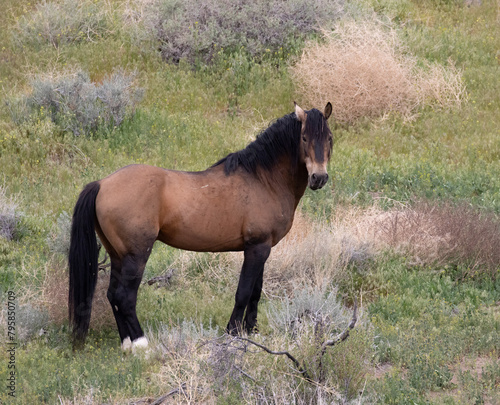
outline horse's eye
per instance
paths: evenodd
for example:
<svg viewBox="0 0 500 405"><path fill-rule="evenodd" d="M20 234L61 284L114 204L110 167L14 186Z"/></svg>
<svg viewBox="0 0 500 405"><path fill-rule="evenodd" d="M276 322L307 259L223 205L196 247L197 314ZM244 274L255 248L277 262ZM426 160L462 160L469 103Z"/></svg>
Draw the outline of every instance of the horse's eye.
<svg viewBox="0 0 500 405"><path fill-rule="evenodd" d="M304 136L302 136L302 140L303 142L307 142L307 138Z"/></svg>

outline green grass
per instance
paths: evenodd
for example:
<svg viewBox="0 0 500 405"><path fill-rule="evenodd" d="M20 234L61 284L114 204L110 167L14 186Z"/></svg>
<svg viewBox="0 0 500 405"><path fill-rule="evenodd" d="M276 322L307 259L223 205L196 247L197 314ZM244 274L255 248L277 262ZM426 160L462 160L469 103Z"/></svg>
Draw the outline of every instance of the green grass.
<svg viewBox="0 0 500 405"><path fill-rule="evenodd" d="M491 280L475 281L457 281L449 269L432 269L410 268L398 259L388 257L388 263L379 267L385 274L382 279L390 279L391 287L369 306L369 315L375 330L378 362L391 364L394 368L381 379L374 383L384 395L383 403L404 403L402 396L411 397L423 404L429 392L451 392L458 387L463 402L467 393L466 382L455 380L460 373L455 369L467 358L485 357L487 366L495 370L498 366L498 332L500 325L498 315L494 310L500 289L498 282L491 284ZM487 377L482 380L481 400L490 396L498 401L496 376L492 386ZM477 371L466 371L479 381Z"/></svg>
<svg viewBox="0 0 500 405"><path fill-rule="evenodd" d="M221 386L206 377L215 371L208 361L203 338L188 334L195 348L189 354L158 349L149 357L122 354L114 321L90 331L88 344L82 352L72 353L67 320L52 318L16 348L17 403L83 402L90 397L97 403L123 403L134 398L156 398L176 387L193 372L220 403L249 402L259 394L272 399L272 380L289 393L274 392L276 398L317 400L318 391L379 404L420 404L497 403L499 387L500 277L494 272L469 271L465 264L419 266L399 252L380 252L363 268L349 267L334 282L346 304L355 296L363 298L361 319L350 339L325 354L326 371L316 370L322 383L316 388L297 377L286 360L258 352L247 353L238 365L256 380L228 375ZM16 291L18 306L32 304L39 319L18 327L33 328L46 318L50 308L41 300L48 277L64 277L63 258L54 256L47 241L62 211L71 212L82 186L133 162L184 170L203 170L228 153L243 147L274 119L292 111L297 94L287 69L290 55L272 55L257 62L242 52L223 56L210 67L166 64L157 53L136 47L116 13L108 22L109 30L103 38L53 47L43 45L19 47L10 38L17 19L32 12L35 2L0 0L0 79L2 107L7 99L29 93L30 74L63 71L74 66L88 72L92 81L99 82L117 67L138 72L136 82L146 92L134 118L127 118L120 127L98 131L89 137L76 137L44 117L17 127L12 121L7 108L0 109L0 180L10 196L16 197L23 215L17 240L0 239L0 299L4 308L7 290ZM393 17L408 52L428 61L454 65L462 71L469 99L458 109L423 108L410 123L397 116L337 128L329 171L332 181L324 191L307 191L300 209L318 221L329 220L339 206L365 208L377 203L388 209L422 199L468 203L474 207L500 214L500 31L496 1L485 0L481 6L465 7L456 1L407 1L366 0L362 4ZM177 268L170 287L140 286L138 316L150 335L160 340L166 327L170 332L188 322L223 331L231 312L240 263L223 255L201 254L187 255L158 243L146 268L144 280L163 274L168 268ZM260 313L261 340L274 349L286 348L314 369L315 342L279 336L273 330L265 311L276 296L264 294ZM0 355L0 380L7 376L8 357L4 350ZM6 318L1 316L0 336L5 343ZM0 390L1 403L11 403L4 388ZM117 14L124 2L110 2ZM361 10L361 5L348 3L351 9Z"/></svg>

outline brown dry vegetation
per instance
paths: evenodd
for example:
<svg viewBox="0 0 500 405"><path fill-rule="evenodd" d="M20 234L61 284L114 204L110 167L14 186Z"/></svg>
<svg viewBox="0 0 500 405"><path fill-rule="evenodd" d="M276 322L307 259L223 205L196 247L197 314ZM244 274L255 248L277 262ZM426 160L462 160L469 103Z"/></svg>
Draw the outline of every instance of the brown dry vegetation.
<svg viewBox="0 0 500 405"><path fill-rule="evenodd" d="M467 265L471 274L481 270L487 271L493 275L500 265L500 223L497 217L493 214L481 212L465 204L455 205L448 203L439 204L428 202L421 202L412 207L407 207L386 212L375 212L365 217L366 225L372 228L375 243L381 246L385 246L407 255L417 264L457 265L462 264Z"/></svg>
<svg viewBox="0 0 500 405"><path fill-rule="evenodd" d="M59 325L65 323L68 318L68 287L69 283L68 274L66 270L66 263L54 256L51 261L52 265L46 273L42 287L42 291L40 299L42 304L47 310L51 321ZM109 282L109 272L100 271L92 304L91 328L98 329L105 327L115 327L115 321L106 295Z"/></svg>
<svg viewBox="0 0 500 405"><path fill-rule="evenodd" d="M338 25L333 32L323 31L324 40L320 43L311 42L306 46L298 63L293 67L292 72L298 91L305 100L304 104L317 105L324 105L326 101L332 102L334 119L343 123L352 123L363 117L379 117L390 112L398 112L410 119L415 113L417 107L429 104L434 104L445 108L459 105L465 96L465 89L460 72L450 62L448 67L436 64L427 64L426 68L417 67L417 59L404 52L398 39L397 32L389 26L375 21L348 21Z"/></svg>

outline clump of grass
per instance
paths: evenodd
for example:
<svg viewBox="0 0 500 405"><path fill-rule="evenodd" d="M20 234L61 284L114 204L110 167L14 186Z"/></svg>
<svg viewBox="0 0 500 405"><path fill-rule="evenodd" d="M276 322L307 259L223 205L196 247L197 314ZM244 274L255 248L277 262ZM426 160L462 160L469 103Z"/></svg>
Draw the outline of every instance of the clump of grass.
<svg viewBox="0 0 500 405"><path fill-rule="evenodd" d="M28 341L31 337L40 336L44 333L44 329L49 325L49 317L44 308L36 307L29 303L19 306L16 313L16 320L18 324L17 333L17 337L19 341L24 342Z"/></svg>
<svg viewBox="0 0 500 405"><path fill-rule="evenodd" d="M121 70L117 70L103 80L101 84L91 82L89 75L81 70L75 73L48 77L39 77L32 80L32 93L12 103L11 114L14 121L25 120L29 118L49 118L63 130L72 133L76 136L94 134L100 130L111 129L122 124L125 119L134 115L136 106L143 96L143 91L134 84L135 74L126 74Z"/></svg>
<svg viewBox="0 0 500 405"><path fill-rule="evenodd" d="M451 63L448 68L435 64L424 63L423 67L419 66L416 59L404 52L395 30L378 22L364 20L360 21L346 21L338 24L333 32L323 30L323 42L309 42L304 49L301 59L291 70L298 90L303 98L311 105L322 105L329 100L333 105L333 114L336 120L342 123L352 123L363 117L375 118L391 112L398 112L409 119L415 113L416 108L428 104L433 104L446 108L460 105L465 96L465 89L460 72L455 69Z"/></svg>
<svg viewBox="0 0 500 405"><path fill-rule="evenodd" d="M15 199L7 196L5 187L0 185L0 237L10 240L16 239L20 234L20 226L23 214L18 208L19 206Z"/></svg>
<svg viewBox="0 0 500 405"><path fill-rule="evenodd" d="M57 218L56 225L53 230L47 241L50 249L53 252L62 254L64 257L68 257L69 252L71 224L72 220L71 215L67 211L63 211Z"/></svg>
<svg viewBox="0 0 500 405"><path fill-rule="evenodd" d="M210 63L220 51L231 53L243 48L253 57L262 58L275 52L285 53L301 39L318 30L321 25L328 26L342 14L342 1L316 0L312 2L303 0L269 1L262 0L251 2L243 0L232 1L228 0L205 0L201 1L189 0L160 0L148 1L144 0L137 5L138 11L133 13L134 7L127 9L128 20L141 27L139 37L152 39L158 43L163 59L177 63L183 58L194 64L198 60Z"/></svg>
<svg viewBox="0 0 500 405"><path fill-rule="evenodd" d="M103 3L99 1L83 0L63 0L61 1L44 1L37 4L33 12L21 16L17 22L14 32L13 41L20 46L40 47L47 44L57 47L67 44L86 41L95 41L110 32L109 20Z"/></svg>

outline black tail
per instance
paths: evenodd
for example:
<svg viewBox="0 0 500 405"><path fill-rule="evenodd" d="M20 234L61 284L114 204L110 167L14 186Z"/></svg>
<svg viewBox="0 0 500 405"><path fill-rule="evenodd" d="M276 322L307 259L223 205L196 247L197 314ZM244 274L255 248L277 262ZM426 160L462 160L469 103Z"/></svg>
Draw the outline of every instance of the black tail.
<svg viewBox="0 0 500 405"><path fill-rule="evenodd" d="M98 182L92 182L87 185L81 193L74 209L69 254L69 295L68 299L69 317L73 330L73 345L83 345L89 328L91 314L92 302L97 280L98 270L98 248L95 230L96 214L96 198L101 186Z"/></svg>

